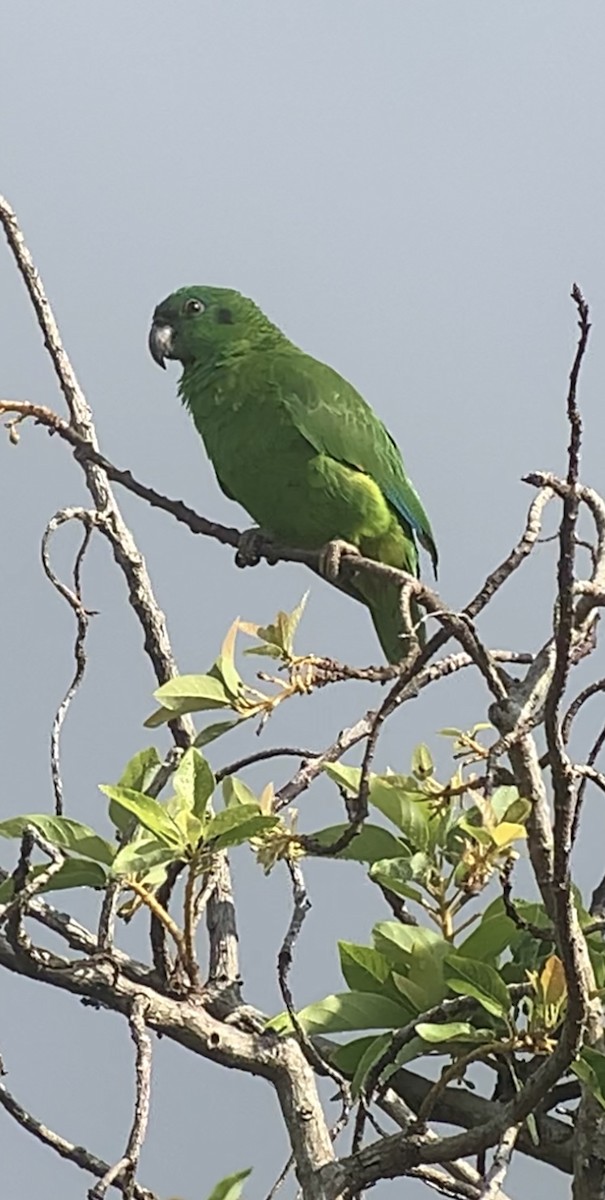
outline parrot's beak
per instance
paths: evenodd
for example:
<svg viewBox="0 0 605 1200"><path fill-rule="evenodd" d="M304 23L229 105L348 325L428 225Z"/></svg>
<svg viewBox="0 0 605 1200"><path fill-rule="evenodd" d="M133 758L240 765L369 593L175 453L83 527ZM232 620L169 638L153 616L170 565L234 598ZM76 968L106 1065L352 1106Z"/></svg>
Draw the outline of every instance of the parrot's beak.
<svg viewBox="0 0 605 1200"><path fill-rule="evenodd" d="M155 362L165 370L165 359L174 357L173 353L174 331L171 325L153 322L150 330L148 342L150 353Z"/></svg>

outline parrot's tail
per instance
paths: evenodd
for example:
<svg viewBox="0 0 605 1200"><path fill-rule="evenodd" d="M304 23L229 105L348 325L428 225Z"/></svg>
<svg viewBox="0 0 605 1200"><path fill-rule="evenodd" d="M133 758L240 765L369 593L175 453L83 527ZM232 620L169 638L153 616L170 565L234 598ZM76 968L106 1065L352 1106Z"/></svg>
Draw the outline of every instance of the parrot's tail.
<svg viewBox="0 0 605 1200"><path fill-rule="evenodd" d="M368 607L385 656L389 662L400 662L407 657L417 639L423 647L426 639L423 610L413 598L409 607L409 615L412 619L412 627L403 615L401 604L401 589L393 584L368 576L364 578L358 577L353 587L344 589Z"/></svg>
<svg viewBox="0 0 605 1200"><path fill-rule="evenodd" d="M412 623L415 628L414 635L403 616L401 611L400 588L385 588L382 597L372 602L366 601L380 643L389 662L400 662L407 657L413 646L416 637L424 647L425 638L424 623L419 624L422 614L416 600L412 600L410 607Z"/></svg>
<svg viewBox="0 0 605 1200"><path fill-rule="evenodd" d="M384 654L390 664L396 664L402 662L418 642L423 646L426 640L425 622L423 620L424 610L412 596L408 610L408 620L404 615L401 603L401 590L396 584L386 583L381 579L360 572L353 581L338 582L337 586L348 595L361 602L368 608Z"/></svg>

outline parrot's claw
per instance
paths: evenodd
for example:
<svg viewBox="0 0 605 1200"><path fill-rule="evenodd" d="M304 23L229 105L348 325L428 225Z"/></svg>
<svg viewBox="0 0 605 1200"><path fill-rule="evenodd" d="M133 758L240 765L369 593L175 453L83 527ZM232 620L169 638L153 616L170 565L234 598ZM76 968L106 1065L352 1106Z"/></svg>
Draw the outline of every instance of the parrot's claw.
<svg viewBox="0 0 605 1200"><path fill-rule="evenodd" d="M319 552L319 573L332 584L338 584L343 556L359 556L360 552L357 546L344 540L336 539L327 543Z"/></svg>
<svg viewBox="0 0 605 1200"><path fill-rule="evenodd" d="M271 541L270 535L260 528L254 527L243 532L240 537L235 557L235 565L241 568L259 565L263 550L268 562L272 565L270 556L266 554L267 543Z"/></svg>

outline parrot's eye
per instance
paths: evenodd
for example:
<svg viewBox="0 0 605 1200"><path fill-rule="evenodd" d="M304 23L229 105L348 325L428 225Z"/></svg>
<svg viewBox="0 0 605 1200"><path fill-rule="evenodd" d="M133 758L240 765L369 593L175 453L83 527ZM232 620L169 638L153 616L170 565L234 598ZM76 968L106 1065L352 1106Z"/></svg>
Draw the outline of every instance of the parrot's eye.
<svg viewBox="0 0 605 1200"><path fill-rule="evenodd" d="M202 301L196 298L189 298L185 304L184 311L189 314L198 314L204 311L205 307Z"/></svg>

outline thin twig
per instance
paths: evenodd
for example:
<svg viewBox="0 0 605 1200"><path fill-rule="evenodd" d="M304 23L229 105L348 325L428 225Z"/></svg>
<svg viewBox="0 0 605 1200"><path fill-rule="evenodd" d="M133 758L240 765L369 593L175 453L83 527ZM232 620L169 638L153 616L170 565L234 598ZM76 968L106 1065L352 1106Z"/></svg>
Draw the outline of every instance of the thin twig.
<svg viewBox="0 0 605 1200"><path fill-rule="evenodd" d="M274 1200L274 1198L282 1186L294 1164L294 1157L292 1153L287 1160L272 1186L267 1194L265 1200Z"/></svg>
<svg viewBox="0 0 605 1200"><path fill-rule="evenodd" d="M97 939L99 952L113 952L114 945L115 927L117 907L121 889L121 883L117 880L111 879L106 887L99 917Z"/></svg>
<svg viewBox="0 0 605 1200"><path fill-rule="evenodd" d="M559 710L570 667L570 657L574 628L574 601L575 539L580 500L577 493L582 425L577 402L577 386L583 358L587 347L590 325L588 318L588 307L578 287L574 285L572 295L578 311L580 334L570 376L567 403L567 412L570 429L570 439L566 482L568 490L563 500L563 513L559 531L560 550L558 568L558 619L555 634L555 659L552 677L545 701L544 724L549 753L555 805L554 885L562 884L567 872L571 849L574 802L573 777L570 761L565 749L559 725Z"/></svg>
<svg viewBox="0 0 605 1200"><path fill-rule="evenodd" d="M4 1086L0 1083L0 1104L9 1115L25 1130L30 1133L40 1141L51 1148L62 1158L102 1179L110 1170L110 1164L99 1158L83 1147L70 1142L51 1130L27 1111ZM155 1193L135 1183L132 1194L134 1200L159 1200ZM114 1179L111 1184L124 1194L125 1184L122 1179Z"/></svg>
<svg viewBox="0 0 605 1200"><path fill-rule="evenodd" d="M55 796L55 812L59 817L64 812L63 789L60 762L60 733L69 707L83 680L86 668L86 653L85 646L91 613L87 611L82 602L81 591L81 569L96 520L96 513L82 508L71 508L60 509L48 523L43 535L41 546L41 558L44 571L51 584L68 603L76 618L77 628L74 646L75 671L68 688L56 711L52 724L50 758L52 783ZM55 531L65 523L72 520L78 520L84 525L84 537L75 561L73 573L73 591L60 580L51 566L49 554L50 540Z"/></svg>
<svg viewBox="0 0 605 1200"><path fill-rule="evenodd" d="M29 952L30 942L23 927L23 917L28 903L36 894L44 888L64 864L65 858L60 849L49 841L32 825L27 824L22 834L20 856L18 864L13 874L14 895L12 900L0 908L0 924L6 923L9 935L19 946L22 951ZM31 872L31 857L35 845L49 858L48 864L41 870L35 873Z"/></svg>
<svg viewBox="0 0 605 1200"><path fill-rule="evenodd" d="M605 742L605 724L597 736L589 753L585 766L581 767L574 765L574 772L583 774L577 793L572 821L571 836L572 844L575 843L579 830L579 824L586 787L590 778L598 786L605 791L605 777L595 769L594 765L600 754Z"/></svg>
<svg viewBox="0 0 605 1200"><path fill-rule="evenodd" d="M183 946L186 962L188 976L193 985L199 988L200 980L199 965L197 961L195 941L196 920L195 897L196 865L195 858L188 866L185 882L184 897L184 917Z"/></svg>
<svg viewBox="0 0 605 1200"><path fill-rule="evenodd" d="M328 1076L336 1082L348 1106L349 1087L346 1080L318 1051L300 1023L296 1011L288 979L293 960L294 949L301 932L304 921L311 907L300 864L290 860L287 864L292 884L293 912L278 955L277 966L279 988L297 1039L304 1054L311 1066L321 1074Z"/></svg>
<svg viewBox="0 0 605 1200"><path fill-rule="evenodd" d="M246 755L218 770L215 774L216 784L220 783L226 778L253 764L278 757L295 757L300 759L304 762L318 758L318 752L294 747L274 747Z"/></svg>

